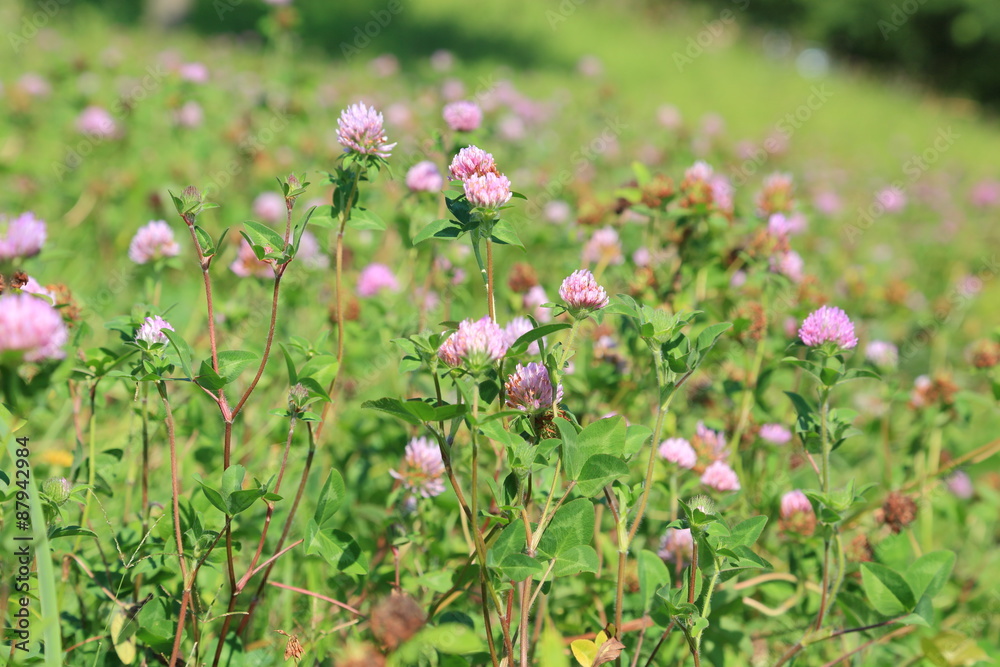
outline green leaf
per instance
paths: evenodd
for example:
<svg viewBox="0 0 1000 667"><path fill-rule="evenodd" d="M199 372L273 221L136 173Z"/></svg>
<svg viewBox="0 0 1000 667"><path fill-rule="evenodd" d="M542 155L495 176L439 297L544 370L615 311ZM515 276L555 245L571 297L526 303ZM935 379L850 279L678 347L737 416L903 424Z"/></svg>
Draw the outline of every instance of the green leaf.
<svg viewBox="0 0 1000 667"><path fill-rule="evenodd" d="M184 339L178 334L171 330L164 328L162 332L170 342L178 356L182 368L187 378L195 378L190 362L191 353L190 348Z"/></svg>
<svg viewBox="0 0 1000 667"><path fill-rule="evenodd" d="M578 482L576 488L579 493L587 497L598 495L604 487L616 480L627 477L629 473L628 466L620 458L607 454L595 454L586 461L577 479Z"/></svg>
<svg viewBox="0 0 1000 667"><path fill-rule="evenodd" d="M320 493L313 519L319 527L326 527L329 521L342 506L347 496L346 489L341 473L332 468Z"/></svg>
<svg viewBox="0 0 1000 667"><path fill-rule="evenodd" d="M492 229L491 240L498 243L506 245L513 245L523 249L524 246L514 228L508 220L499 220L494 225Z"/></svg>
<svg viewBox="0 0 1000 667"><path fill-rule="evenodd" d="M633 456L639 452L652 435L652 429L643 425L629 425L627 428L626 441L624 451L627 458Z"/></svg>
<svg viewBox="0 0 1000 667"><path fill-rule="evenodd" d="M544 573L545 567L541 562L525 554L519 553L514 553L506 556L496 568L512 581L519 582Z"/></svg>
<svg viewBox="0 0 1000 667"><path fill-rule="evenodd" d="M272 251L278 252L283 250L285 246L284 237L274 230L267 226L257 222L248 220L243 223L247 235L251 241L251 245L255 245L265 247L270 247Z"/></svg>
<svg viewBox="0 0 1000 667"><path fill-rule="evenodd" d="M981 661L989 661L990 657L973 639L957 631L951 630L943 630L933 637L922 637L920 642L926 658L939 667L970 667Z"/></svg>
<svg viewBox="0 0 1000 667"><path fill-rule="evenodd" d="M647 550L641 550L637 556L638 566L638 575L643 614L649 613L657 591L662 588L670 585L670 573L664 561L654 552Z"/></svg>
<svg viewBox="0 0 1000 667"><path fill-rule="evenodd" d="M956 557L954 552L943 550L939 550L924 554L910 565L905 574L905 578L917 601L925 597L929 599L934 598L948 580L955 563Z"/></svg>
<svg viewBox="0 0 1000 667"><path fill-rule="evenodd" d="M471 628L460 623L447 623L437 626L425 628L411 640L426 644L443 654L458 655L481 652L485 649L484 640Z"/></svg>
<svg viewBox="0 0 1000 667"><path fill-rule="evenodd" d="M259 355L253 352L234 350L222 351L218 353L219 375L227 384L235 380L246 366L250 365L257 360Z"/></svg>
<svg viewBox="0 0 1000 667"><path fill-rule="evenodd" d="M369 230L384 231L386 228L386 224L381 217L369 210L360 208L356 208L351 211L351 216L347 223L349 227L360 230Z"/></svg>
<svg viewBox="0 0 1000 667"><path fill-rule="evenodd" d="M578 545L563 552L556 561L551 577L553 579L561 577L570 576L585 572L596 573L600 566L600 562L596 550L588 545Z"/></svg>
<svg viewBox="0 0 1000 667"><path fill-rule="evenodd" d="M568 477L573 480L578 479L583 469L584 464L593 456L597 454L606 454L619 457L624 454L626 442L626 427L623 417L615 417L595 421L576 435L574 444L566 443L564 451L564 463Z"/></svg>
<svg viewBox="0 0 1000 667"><path fill-rule="evenodd" d="M751 546L756 542L763 530L768 520L767 516L755 516L741 522L731 529L731 536L726 542L731 545L738 545Z"/></svg>
<svg viewBox="0 0 1000 667"><path fill-rule="evenodd" d="M905 614L913 609L916 603L912 590L903 577L893 570L877 563L865 562L861 564L862 576L862 583L865 593L873 607L881 614L885 616L899 616Z"/></svg>
<svg viewBox="0 0 1000 667"><path fill-rule="evenodd" d="M577 499L565 504L556 512L539 541L538 551L546 557L551 558L557 558L566 551L577 546L590 544L593 538L595 518L593 503L587 499Z"/></svg>
<svg viewBox="0 0 1000 667"><path fill-rule="evenodd" d="M209 257L215 254L216 250L214 242L211 236L203 229L196 225L194 227L197 240L204 256Z"/></svg>
<svg viewBox="0 0 1000 667"><path fill-rule="evenodd" d="M225 514L228 514L228 509L224 499L220 493L215 489L206 485L203 481L198 480L206 497L212 505Z"/></svg>
<svg viewBox="0 0 1000 667"><path fill-rule="evenodd" d="M381 411L394 416L412 425L421 425L421 420L404 407L399 399L386 397L372 401L365 401L362 405L363 408Z"/></svg>
<svg viewBox="0 0 1000 667"><path fill-rule="evenodd" d="M542 338L558 331L570 328L572 325L568 323L552 323L536 327L519 337L510 347L507 352L507 356L515 356L524 352L530 344Z"/></svg>
<svg viewBox="0 0 1000 667"><path fill-rule="evenodd" d="M81 536L92 537L97 537L96 533L90 530L77 525L69 525L71 526L56 527L52 528L48 536L49 540L52 540L63 537Z"/></svg>
<svg viewBox="0 0 1000 667"><path fill-rule="evenodd" d="M306 541L308 554L319 554L339 572L352 575L365 575L368 571L368 560L357 543L351 535L341 530L322 528L313 519L308 523Z"/></svg>
<svg viewBox="0 0 1000 667"><path fill-rule="evenodd" d="M430 222L414 235L412 242L414 246L419 244L433 237L438 237L439 233L450 228L458 229L456 223L449 219L441 219Z"/></svg>

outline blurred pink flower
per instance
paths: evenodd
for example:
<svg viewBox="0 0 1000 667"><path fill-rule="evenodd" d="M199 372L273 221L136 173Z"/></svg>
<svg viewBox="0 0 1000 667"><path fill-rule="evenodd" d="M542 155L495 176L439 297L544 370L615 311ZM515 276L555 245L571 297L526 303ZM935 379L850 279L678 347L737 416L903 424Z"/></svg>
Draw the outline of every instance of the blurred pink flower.
<svg viewBox="0 0 1000 667"><path fill-rule="evenodd" d="M48 299L50 303L55 304L56 297L54 292L42 286L35 278L28 276L26 282L21 288L21 292L44 297Z"/></svg>
<svg viewBox="0 0 1000 667"><path fill-rule="evenodd" d="M209 77L209 69L202 63L198 62L182 63L178 69L178 73L181 79L195 83L204 83L208 81Z"/></svg>
<svg viewBox="0 0 1000 667"><path fill-rule="evenodd" d="M975 490L971 479L968 474L963 471L959 470L949 476L946 481L947 488L952 494L961 499L967 500L973 497Z"/></svg>
<svg viewBox="0 0 1000 667"><path fill-rule="evenodd" d="M696 453L689 442L683 438L671 438L662 442L659 446L658 451L661 457L671 462L676 464L682 468L689 469L693 468L697 462L697 457Z"/></svg>
<svg viewBox="0 0 1000 667"><path fill-rule="evenodd" d="M387 53L378 56L369 62L369 66L372 72L377 76L383 78L391 77L399 72L399 62L397 56Z"/></svg>
<svg viewBox="0 0 1000 667"><path fill-rule="evenodd" d="M430 59L430 63L433 69L440 72L449 70L455 65L455 58L451 51L444 49L438 49L431 54Z"/></svg>
<svg viewBox="0 0 1000 667"><path fill-rule="evenodd" d="M801 282L804 277L804 261L797 252L790 250L770 259L770 270L785 276L795 283Z"/></svg>
<svg viewBox="0 0 1000 667"><path fill-rule="evenodd" d="M61 359L65 357L64 347L68 340L68 331L58 310L45 300L26 293L0 295L0 358L12 356L14 361L40 362L49 359Z"/></svg>
<svg viewBox="0 0 1000 667"><path fill-rule="evenodd" d="M447 104L444 108L442 114L445 121L452 130L460 132L471 132L479 128L483 118L483 114L480 108L475 102L469 101L457 101Z"/></svg>
<svg viewBox="0 0 1000 667"><path fill-rule="evenodd" d="M380 263L372 263L363 268L359 276L357 287L357 291L360 296L367 298L376 296L384 290L398 291L399 285L395 275L389 267Z"/></svg>
<svg viewBox="0 0 1000 667"><path fill-rule="evenodd" d="M709 487L719 491L738 491L741 487L736 473L724 462L720 460L714 462L708 466L701 478L701 483Z"/></svg>
<svg viewBox="0 0 1000 667"><path fill-rule="evenodd" d="M686 562L690 562L692 560L694 544L690 528L668 528L660 543L660 547L658 553L661 559L680 565Z"/></svg>
<svg viewBox="0 0 1000 667"><path fill-rule="evenodd" d="M594 232L591 238L584 247L582 258L585 263L597 264L602 262L615 265L622 264L624 259L618 233L613 227L607 226Z"/></svg>
<svg viewBox="0 0 1000 667"><path fill-rule="evenodd" d="M17 86L23 91L31 97L47 97L51 92L51 87L47 80L38 74L32 73L26 73L18 79Z"/></svg>
<svg viewBox="0 0 1000 667"><path fill-rule="evenodd" d="M780 514L782 519L792 519L798 514L813 514L814 512L811 502L801 490L792 490L783 495L780 502Z"/></svg>
<svg viewBox="0 0 1000 667"><path fill-rule="evenodd" d="M437 166L434 162L425 160L417 163L409 169L406 175L406 184L409 189L414 192L429 192L436 193L440 192L444 185L444 179Z"/></svg>
<svg viewBox="0 0 1000 667"><path fill-rule="evenodd" d="M759 434L760 438L765 441L777 445L784 445L789 443L792 439L792 435L789 429L782 424L774 423L767 423L760 426Z"/></svg>
<svg viewBox="0 0 1000 667"><path fill-rule="evenodd" d="M591 78L600 76L604 70L603 64L597 56L591 55L585 55L577 62L577 70L583 75Z"/></svg>
<svg viewBox="0 0 1000 667"><path fill-rule="evenodd" d="M545 323L551 321L551 314L550 309L542 306L544 304L550 302L543 287L539 285L535 285L526 292L523 298L523 307L527 310L531 311L534 318L540 323Z"/></svg>
<svg viewBox="0 0 1000 667"><path fill-rule="evenodd" d="M907 202L906 194L900 189L891 185L876 194L876 198L882 205L887 213L895 213L904 209Z"/></svg>
<svg viewBox="0 0 1000 667"><path fill-rule="evenodd" d="M39 254L47 238L47 231L45 222L39 219L31 212L25 212L9 221L4 217L0 215L0 259L11 259L19 257L29 257Z"/></svg>
<svg viewBox="0 0 1000 667"><path fill-rule="evenodd" d="M679 130L682 126L683 122L681 113L674 105L662 105L657 110L657 119L659 123L667 129L673 131Z"/></svg>
<svg viewBox="0 0 1000 667"><path fill-rule="evenodd" d="M866 359L878 368L882 370L891 370L896 368L898 364L898 348L890 342L875 340L868 343L865 352Z"/></svg>
<svg viewBox="0 0 1000 667"><path fill-rule="evenodd" d="M572 212L570 205L566 202L561 200L555 200L546 203L543 209L543 216L546 221L553 223L562 223L569 219Z"/></svg>
<svg viewBox="0 0 1000 667"><path fill-rule="evenodd" d="M445 468L439 447L427 438L423 437L412 438L405 448L405 456L400 470L390 470L390 475L394 478L401 481L404 487L412 494L425 498L429 498L439 495L445 491L445 485L443 479Z"/></svg>
<svg viewBox="0 0 1000 667"><path fill-rule="evenodd" d="M173 257L179 254L180 248L169 225L164 220L154 220L139 229L131 240L128 252L129 258L137 264L145 264L160 258Z"/></svg>
<svg viewBox="0 0 1000 667"><path fill-rule="evenodd" d="M983 180L974 185L970 193L970 201L975 207L986 208L997 207L1000 203L1000 181L994 180Z"/></svg>
<svg viewBox="0 0 1000 667"><path fill-rule="evenodd" d="M196 101L188 101L175 111L174 115L175 121L180 127L193 128L200 126L203 122L204 114L201 106Z"/></svg>
<svg viewBox="0 0 1000 667"><path fill-rule="evenodd" d="M307 268L313 270L322 270L328 268L330 263L329 257L322 252L318 241L314 234L308 230L302 232L298 250L295 257L296 261L300 261Z"/></svg>
<svg viewBox="0 0 1000 667"><path fill-rule="evenodd" d="M241 242L240 249L236 258L230 265L230 270L238 276L243 277L272 278L274 274L271 263L263 260L258 260L251 246L250 246L244 238Z"/></svg>
<svg viewBox="0 0 1000 667"><path fill-rule="evenodd" d="M253 214L260 221L273 224L286 221L287 207L284 197L276 192L272 191L268 191L262 193L256 197L252 205Z"/></svg>
<svg viewBox="0 0 1000 667"><path fill-rule="evenodd" d="M97 106L87 106L80 114L77 118L76 127L80 133L103 139L114 137L118 132L118 126L114 119L108 111L101 107Z"/></svg>
<svg viewBox="0 0 1000 667"><path fill-rule="evenodd" d="M815 194L813 200L813 204L817 211L828 216L833 215L840 211L842 207L842 203L838 194L831 190L824 190Z"/></svg>
<svg viewBox="0 0 1000 667"><path fill-rule="evenodd" d="M512 319L504 328L504 332L509 346L513 345L519 337L534 329L528 317L520 316ZM534 341L528 346L527 350L529 354L539 354L539 348L538 341Z"/></svg>

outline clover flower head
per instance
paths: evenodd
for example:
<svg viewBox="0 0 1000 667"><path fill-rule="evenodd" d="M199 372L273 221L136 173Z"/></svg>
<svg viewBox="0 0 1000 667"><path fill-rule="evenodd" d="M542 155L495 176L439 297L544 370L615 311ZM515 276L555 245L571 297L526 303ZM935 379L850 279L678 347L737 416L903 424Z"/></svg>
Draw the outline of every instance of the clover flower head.
<svg viewBox="0 0 1000 667"><path fill-rule="evenodd" d="M532 414L538 414L551 408L553 402L552 387L547 368L543 365L535 362L531 362L525 366L518 364L505 383L505 388L507 396L506 403L508 407L523 411ZM557 388L555 402L562 401L563 391L561 383Z"/></svg>
<svg viewBox="0 0 1000 667"><path fill-rule="evenodd" d="M443 479L445 468L439 447L423 436L412 440L406 445L403 463L399 470L390 470L390 475L394 478L400 480L405 488L413 495L425 498L429 498L439 495L445 491L445 485Z"/></svg>
<svg viewBox="0 0 1000 667"><path fill-rule="evenodd" d="M179 254L180 248L168 223L162 220L154 220L145 225L138 230L130 242L128 253L130 259L137 264L145 264L160 258L173 257Z"/></svg>
<svg viewBox="0 0 1000 667"><path fill-rule="evenodd" d="M804 321L798 332L800 338L805 345L812 347L817 347L829 342L835 343L841 349L853 349L857 344L858 340L855 335L854 325L844 311L836 307L824 306L809 315Z"/></svg>
<svg viewBox="0 0 1000 667"><path fill-rule="evenodd" d="M669 438L661 443L658 449L660 456L668 461L677 465L682 468L689 469L693 468L697 462L697 454L689 442L683 438Z"/></svg>
<svg viewBox="0 0 1000 667"><path fill-rule="evenodd" d="M385 133L383 116L373 107L366 106L362 101L343 109L338 121L337 138L346 151L368 156L389 157L391 149L395 147L397 143L389 143Z"/></svg>

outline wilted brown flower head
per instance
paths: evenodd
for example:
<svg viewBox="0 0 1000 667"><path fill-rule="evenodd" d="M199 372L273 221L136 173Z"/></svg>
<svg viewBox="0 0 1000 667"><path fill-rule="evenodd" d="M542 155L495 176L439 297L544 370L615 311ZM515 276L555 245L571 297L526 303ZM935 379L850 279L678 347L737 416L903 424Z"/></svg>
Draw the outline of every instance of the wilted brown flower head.
<svg viewBox="0 0 1000 667"><path fill-rule="evenodd" d="M985 339L974 342L969 351L970 360L973 366L979 369L987 369L992 368L1000 364L1000 342Z"/></svg>
<svg viewBox="0 0 1000 667"><path fill-rule="evenodd" d="M893 491L888 494L880 512L875 516L891 529L893 533L898 534L916 518L917 506L912 498L897 491Z"/></svg>
<svg viewBox="0 0 1000 667"><path fill-rule="evenodd" d="M426 621L425 613L418 603L408 595L400 591L393 591L389 597L385 598L375 606L371 613L370 620L371 632L383 647L391 651L412 637L423 626Z"/></svg>
<svg viewBox="0 0 1000 667"><path fill-rule="evenodd" d="M516 293L526 293L533 287L539 284L535 270L529 263L519 262L512 265L508 280L508 285L511 290Z"/></svg>

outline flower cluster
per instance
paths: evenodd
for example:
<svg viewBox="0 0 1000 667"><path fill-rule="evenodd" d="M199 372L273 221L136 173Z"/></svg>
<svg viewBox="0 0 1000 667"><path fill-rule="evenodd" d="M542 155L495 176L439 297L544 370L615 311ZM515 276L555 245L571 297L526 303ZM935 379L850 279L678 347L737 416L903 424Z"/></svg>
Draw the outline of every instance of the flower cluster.
<svg viewBox="0 0 1000 667"><path fill-rule="evenodd" d="M517 365L513 374L509 376L505 384L505 389L507 396L506 406L532 414L537 414L548 410L553 405L553 396L552 387L547 368L543 365L535 362L531 362L525 366ZM556 390L555 402L562 401L563 389L560 383Z"/></svg>
<svg viewBox="0 0 1000 667"><path fill-rule="evenodd" d="M483 116L481 108L474 102L470 101L458 101L446 105L443 110L443 118L452 130L460 132L471 132L479 128L482 122Z"/></svg>
<svg viewBox="0 0 1000 667"><path fill-rule="evenodd" d="M384 264L376 263L372 263L365 267L361 272L358 280L357 291L360 297L373 297L384 291L398 291L399 287L398 281L390 268Z"/></svg>
<svg viewBox="0 0 1000 667"><path fill-rule="evenodd" d="M470 203L479 208L498 209L509 201L512 197L510 180L503 174L486 173L481 175L472 175L463 181L463 186L466 197Z"/></svg>
<svg viewBox="0 0 1000 667"><path fill-rule="evenodd" d="M164 220L154 220L139 229L134 236L130 243L128 253L130 259L137 264L145 264L160 258L173 257L179 254L180 248L169 225Z"/></svg>
<svg viewBox="0 0 1000 667"><path fill-rule="evenodd" d="M425 498L429 498L442 494L445 489L443 478L445 468L439 447L426 438L421 437L412 439L406 446L403 464L399 470L390 470L390 475L394 478L400 480L405 488L412 494Z"/></svg>
<svg viewBox="0 0 1000 667"><path fill-rule="evenodd" d="M610 301L606 291L596 280L592 273L585 268L574 272L563 281L559 290L560 297L567 303L571 312L578 317L592 311L606 307Z"/></svg>
<svg viewBox="0 0 1000 667"><path fill-rule="evenodd" d="M808 316L804 321L798 332L800 338L804 344L810 347L817 347L829 343L834 343L837 347L845 350L854 348L859 340L855 337L854 325L844 311L838 308L829 306L824 306Z"/></svg>
<svg viewBox="0 0 1000 667"><path fill-rule="evenodd" d="M0 295L0 357L8 358L13 357L15 361L39 362L51 359L61 359L66 356L62 348L68 342L68 331L58 311L45 300L27 293L13 294Z"/></svg>
<svg viewBox="0 0 1000 667"><path fill-rule="evenodd" d="M38 254L43 246L47 237L46 227L45 223L37 218L30 212L26 212L9 221L0 216L0 260L22 257L30 257Z"/></svg>
<svg viewBox="0 0 1000 667"><path fill-rule="evenodd" d="M389 143L383 127L383 116L373 107L368 107L361 101L343 110L338 121L337 137L346 152L351 152L361 155L383 157L389 157L391 149L395 147L397 143Z"/></svg>
<svg viewBox="0 0 1000 667"><path fill-rule="evenodd" d="M669 528L661 540L658 555L664 560L672 562L681 567L685 562L689 562L692 558L694 543L690 528Z"/></svg>
<svg viewBox="0 0 1000 667"><path fill-rule="evenodd" d="M488 174L500 175L493 156L474 145L471 145L460 150L453 159L449 168L450 179L464 181L474 176L480 176Z"/></svg>
<svg viewBox="0 0 1000 667"><path fill-rule="evenodd" d="M783 531L797 533L807 536L812 535L815 529L817 521L811 502L801 490L794 490L783 494L780 503L780 526Z"/></svg>
<svg viewBox="0 0 1000 667"><path fill-rule="evenodd" d="M155 345L165 345L169 342L163 331L166 330L174 331L174 327L160 316L145 317L144 322L137 331L135 338L136 342L144 342L147 346L151 347Z"/></svg>
<svg viewBox="0 0 1000 667"><path fill-rule="evenodd" d="M781 424L773 423L768 423L761 426L758 433L761 439L772 444L779 445L784 445L789 443L792 438L792 434L788 428Z"/></svg>
<svg viewBox="0 0 1000 667"><path fill-rule="evenodd" d="M405 180L408 189L414 192L430 192L435 193L440 192L444 185L444 180L436 164L431 161L420 161L408 170Z"/></svg>
<svg viewBox="0 0 1000 667"><path fill-rule="evenodd" d="M661 443L658 450L661 457L668 461L686 469L691 469L697 464L697 455L689 441L683 438L669 438Z"/></svg>
<svg viewBox="0 0 1000 667"><path fill-rule="evenodd" d="M438 355L448 366L455 367L465 364L471 369L478 370L499 360L505 355L509 346L503 329L485 315L479 320L466 319L460 323L457 331L451 334L438 350Z"/></svg>

